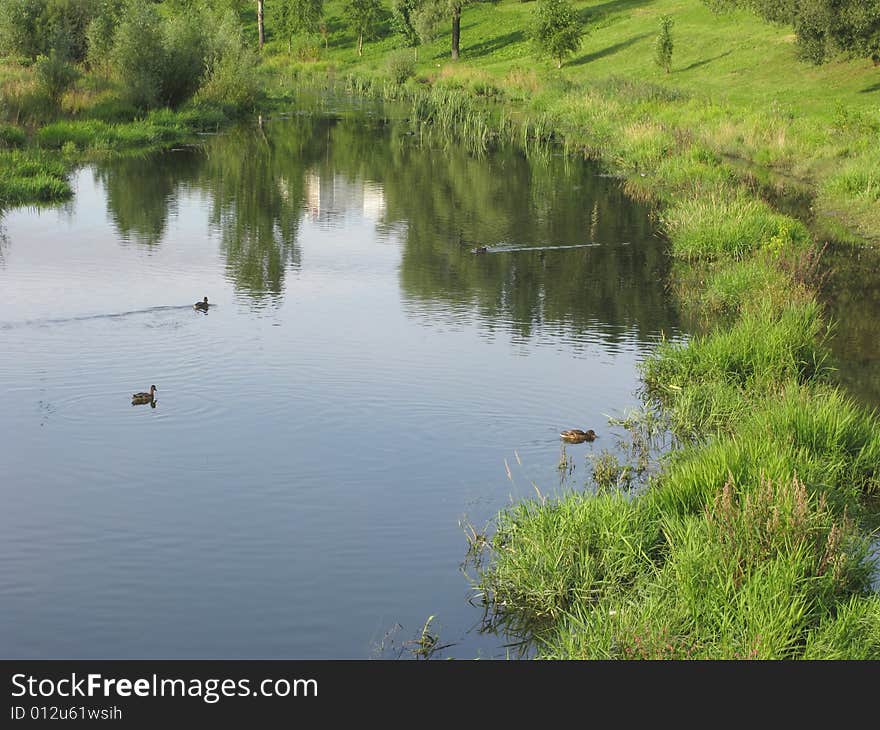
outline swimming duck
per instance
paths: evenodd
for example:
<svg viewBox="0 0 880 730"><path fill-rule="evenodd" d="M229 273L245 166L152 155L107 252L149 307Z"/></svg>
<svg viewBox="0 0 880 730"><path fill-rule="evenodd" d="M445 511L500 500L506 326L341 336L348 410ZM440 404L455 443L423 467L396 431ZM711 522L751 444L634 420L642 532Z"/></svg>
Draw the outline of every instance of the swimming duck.
<svg viewBox="0 0 880 730"><path fill-rule="evenodd" d="M592 442L597 436L595 432L592 429L585 431L578 429L570 429L561 432L560 436L563 440L575 443L588 442Z"/></svg>
<svg viewBox="0 0 880 730"><path fill-rule="evenodd" d="M194 309L201 311L207 311L209 307L208 300L207 296L205 296L202 302L196 302L193 306Z"/></svg>
<svg viewBox="0 0 880 730"><path fill-rule="evenodd" d="M483 246L472 249L472 253L477 254L482 254L487 252L489 247Z"/></svg>
<svg viewBox="0 0 880 730"><path fill-rule="evenodd" d="M152 403L154 399L154 394L157 389L156 385L150 385L150 392L140 392L132 394L132 405L141 404Z"/></svg>

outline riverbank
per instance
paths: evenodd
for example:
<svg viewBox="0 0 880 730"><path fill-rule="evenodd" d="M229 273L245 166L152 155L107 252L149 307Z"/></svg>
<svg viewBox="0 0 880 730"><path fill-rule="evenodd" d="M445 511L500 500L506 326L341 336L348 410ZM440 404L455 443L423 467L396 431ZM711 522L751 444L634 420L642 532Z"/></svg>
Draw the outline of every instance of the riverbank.
<svg viewBox="0 0 880 730"><path fill-rule="evenodd" d="M664 419L680 441L645 490L627 491L603 474L594 493L572 492L504 509L490 529L470 533L478 568L474 585L491 625L532 642L539 656L550 658L880 658L880 598L872 591L871 500L880 489L880 422L835 386L827 343L829 324L816 295L823 280L822 240L828 228L877 237L873 136L880 127L875 108L855 96L871 89L871 77L851 61L816 70L800 65L775 39L783 32L738 15L739 35L749 35L752 74L742 74L734 94L692 87L725 67L733 77L740 43L722 43L734 26L729 18L709 30L703 9L686 11L694 23L704 13L704 58L687 59L674 83L649 66L647 30L661 14L679 3L615 3L589 41L609 45L582 61L556 73L517 66L519 33L525 11L519 2L466 11L462 63L439 65L433 45L423 49L412 77L401 84L389 77L390 40L368 45L362 59L337 46L319 63L288 67L281 55L268 61L289 71L294 84L324 76L343 78L357 91L411 99L419 123L453 127L477 149L503 134L561 142L567 152L600 160L609 171L623 175L629 194L654 202L678 269L674 283L682 304L703 331L686 345L664 343L643 364L647 414ZM806 202L795 217L779 210L791 191ZM775 100L757 90L772 83ZM773 67L772 77L757 70L756 63ZM828 85L855 70L844 86Z"/></svg>

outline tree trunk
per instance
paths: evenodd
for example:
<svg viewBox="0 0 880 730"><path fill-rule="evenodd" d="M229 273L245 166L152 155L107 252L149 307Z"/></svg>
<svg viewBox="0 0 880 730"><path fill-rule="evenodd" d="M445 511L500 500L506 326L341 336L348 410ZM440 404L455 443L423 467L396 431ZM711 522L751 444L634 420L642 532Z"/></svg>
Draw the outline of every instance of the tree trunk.
<svg viewBox="0 0 880 730"><path fill-rule="evenodd" d="M456 61L459 57L460 33L461 7L460 3L452 6L452 43L451 58Z"/></svg>
<svg viewBox="0 0 880 730"><path fill-rule="evenodd" d="M358 41L357 50L359 56L362 56L363 40L363 32L360 32L358 37Z"/></svg>
<svg viewBox="0 0 880 730"><path fill-rule="evenodd" d="M557 61L557 68L560 69L561 69L563 61L564 60L560 57Z"/></svg>
<svg viewBox="0 0 880 730"><path fill-rule="evenodd" d="M264 44L264 0L257 0L257 9L258 31L258 43L259 49L262 49Z"/></svg>

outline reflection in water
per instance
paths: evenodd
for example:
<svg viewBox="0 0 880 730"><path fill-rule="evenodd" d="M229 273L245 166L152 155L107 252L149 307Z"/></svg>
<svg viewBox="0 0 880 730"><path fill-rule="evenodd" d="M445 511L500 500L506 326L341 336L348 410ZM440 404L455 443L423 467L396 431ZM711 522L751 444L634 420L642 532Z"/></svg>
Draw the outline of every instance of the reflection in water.
<svg viewBox="0 0 880 730"><path fill-rule="evenodd" d="M210 140L201 151L167 153L162 161L137 159L107 162L98 174L108 188L107 204L121 234L151 246L158 242L182 187L197 189L209 198L211 226L218 233L230 280L255 302L281 302L286 274L301 267L301 251L296 239L303 220L330 229L342 227L352 215L373 223L380 235L403 235L400 282L408 312L418 318L453 320L472 308L489 331L501 324L519 338L560 327L574 335L592 330L609 343L633 337L642 342L654 341L662 327L676 323L676 312L662 286L667 266L661 242L653 238L648 211L626 200L615 181L597 176L590 166L550 153L526 155L515 149L505 149L487 159L477 159L459 148L422 146L409 134L406 121L350 116L300 116L252 127L243 127ZM473 255L484 247L491 256ZM376 144L377 134L391 142Z"/></svg>
<svg viewBox="0 0 880 730"><path fill-rule="evenodd" d="M830 273L823 294L834 329L831 347L839 380L856 398L872 407L880 407L880 275L880 249L858 248L848 244L841 244L828 249L824 258Z"/></svg>
<svg viewBox="0 0 880 730"><path fill-rule="evenodd" d="M195 178L202 163L198 157L187 154L168 153L175 156L167 164L157 165L153 155L122 157L97 168L96 177L105 187L107 199L107 208L121 238L148 247L158 244L163 238L169 216L176 211L181 187Z"/></svg>

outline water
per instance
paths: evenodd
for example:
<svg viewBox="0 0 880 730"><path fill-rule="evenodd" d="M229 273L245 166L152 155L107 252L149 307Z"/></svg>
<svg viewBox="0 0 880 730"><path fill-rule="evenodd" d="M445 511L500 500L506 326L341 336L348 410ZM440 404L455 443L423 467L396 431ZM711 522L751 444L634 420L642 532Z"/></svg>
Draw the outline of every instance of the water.
<svg viewBox="0 0 880 730"><path fill-rule="evenodd" d="M477 631L482 611L467 602L471 587L461 569L467 546L460 519L480 527L509 502L559 487L560 428L595 428L596 443L566 447L575 460L574 486L583 486L590 475L586 455L615 445L605 418L637 405L637 363L661 336L678 337L678 316L663 286L667 263L646 211L589 166L548 153L528 157L513 148L479 159L441 141L421 142L406 121L368 112L296 115L205 139L204 145L145 157L117 159L81 169L74 177L75 197L62 207L8 210L0 225L0 496L0 655L7 657L236 657L355 658L392 655L432 617L448 657L505 656L505 638ZM156 405L131 406L131 393L158 386ZM205 295L212 305L207 315L191 309Z"/></svg>

